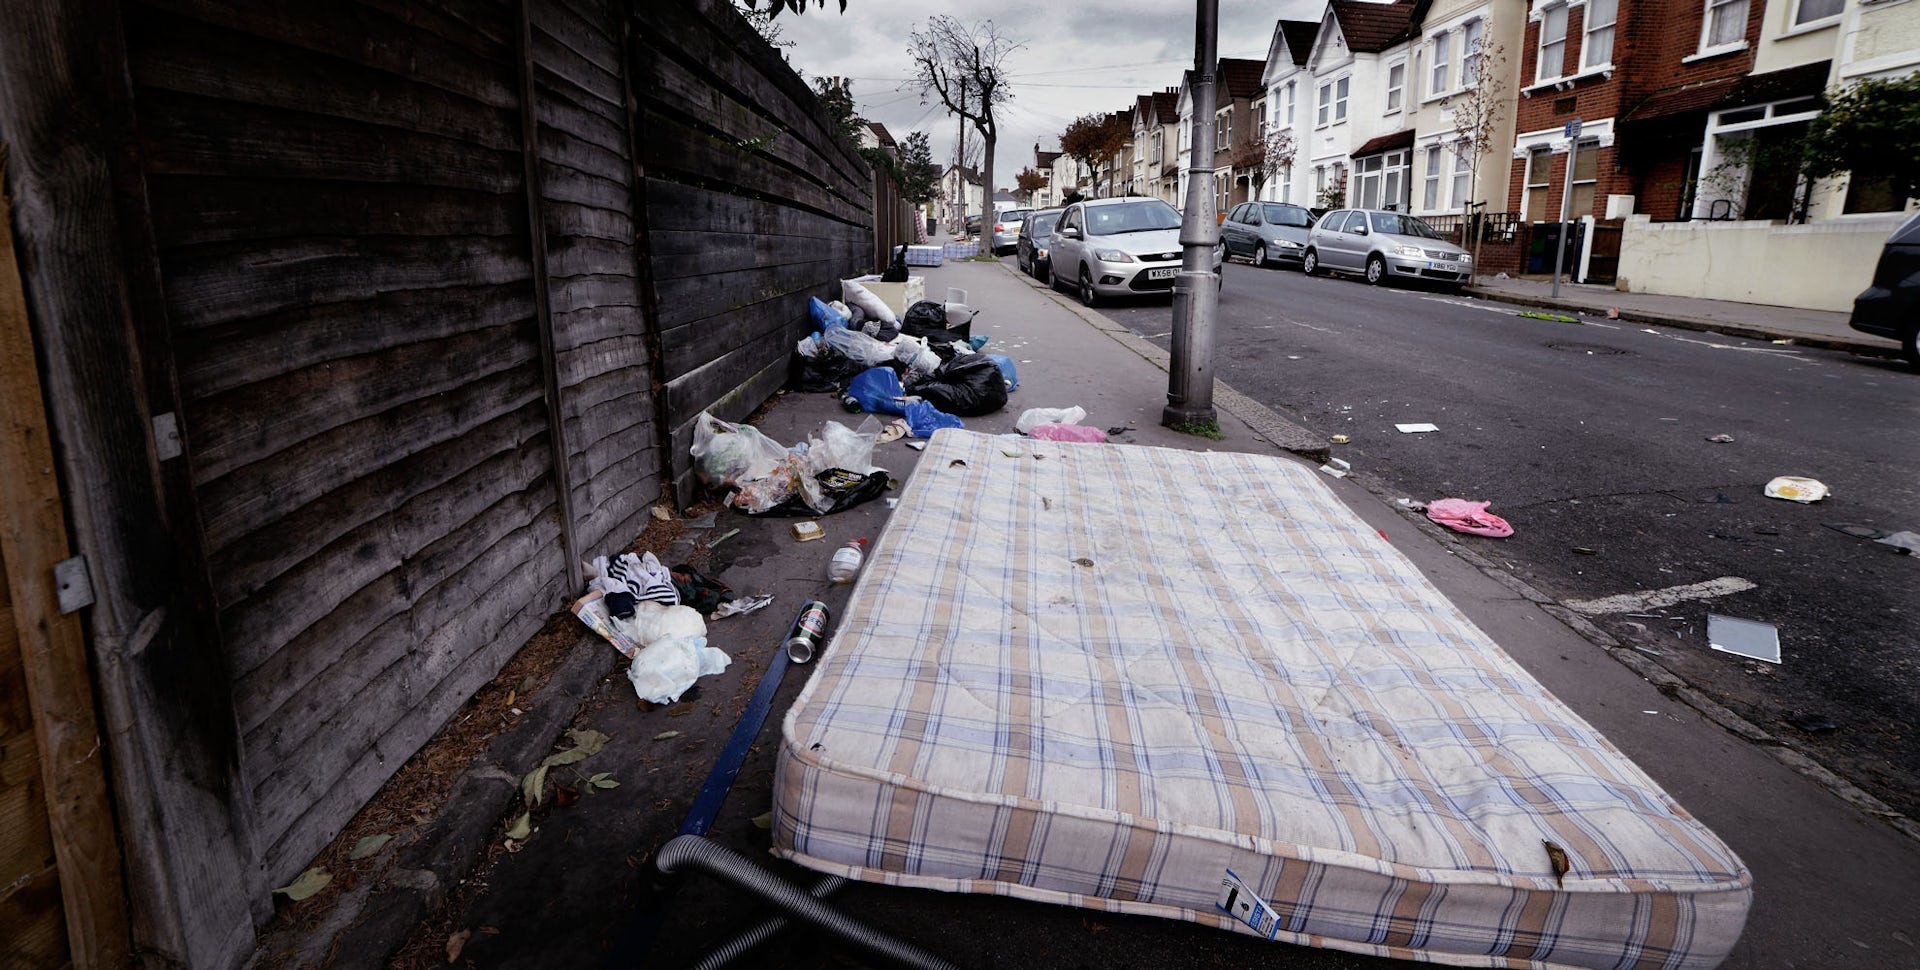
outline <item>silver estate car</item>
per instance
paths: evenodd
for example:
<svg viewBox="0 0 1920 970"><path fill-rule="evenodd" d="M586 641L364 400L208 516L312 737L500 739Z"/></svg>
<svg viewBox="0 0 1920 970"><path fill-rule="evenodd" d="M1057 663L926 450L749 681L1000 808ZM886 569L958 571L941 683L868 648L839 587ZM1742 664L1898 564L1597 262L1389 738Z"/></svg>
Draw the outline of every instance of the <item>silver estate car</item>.
<svg viewBox="0 0 1920 970"><path fill-rule="evenodd" d="M992 251L994 255L1004 255L1015 251L1018 236L1021 226L1025 219L1033 210L1029 208L1013 208L995 213L992 229Z"/></svg>
<svg viewBox="0 0 1920 970"><path fill-rule="evenodd" d="M1181 266L1183 249L1179 240L1182 214L1163 200L1149 197L1121 197L1081 201L1068 206L1057 222L1047 244L1052 269L1050 283L1056 289L1072 289L1087 306L1095 306L1102 298L1172 291ZM1214 246L1213 271L1219 274L1223 256L1223 246Z"/></svg>
<svg viewBox="0 0 1920 970"><path fill-rule="evenodd" d="M1277 261L1301 263L1309 233L1316 221L1306 208L1290 203L1266 202L1247 202L1234 207L1221 224L1222 239L1229 257L1242 255L1257 267Z"/></svg>
<svg viewBox="0 0 1920 970"><path fill-rule="evenodd" d="M1301 269L1310 276L1327 269L1363 274L1369 283L1379 285L1394 277L1413 278L1463 285L1471 272L1471 257L1464 249L1445 241L1421 219L1402 213L1378 210L1349 209L1327 212L1310 231Z"/></svg>

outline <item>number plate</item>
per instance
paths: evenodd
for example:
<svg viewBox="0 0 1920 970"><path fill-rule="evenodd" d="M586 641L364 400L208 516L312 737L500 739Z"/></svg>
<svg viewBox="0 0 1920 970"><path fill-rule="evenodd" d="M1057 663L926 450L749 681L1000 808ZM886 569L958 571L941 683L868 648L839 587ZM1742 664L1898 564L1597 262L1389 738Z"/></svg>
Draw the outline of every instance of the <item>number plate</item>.
<svg viewBox="0 0 1920 970"><path fill-rule="evenodd" d="M1177 268L1169 267L1167 268L1154 268L1147 271L1147 279L1154 280L1171 279L1176 277L1178 272Z"/></svg>

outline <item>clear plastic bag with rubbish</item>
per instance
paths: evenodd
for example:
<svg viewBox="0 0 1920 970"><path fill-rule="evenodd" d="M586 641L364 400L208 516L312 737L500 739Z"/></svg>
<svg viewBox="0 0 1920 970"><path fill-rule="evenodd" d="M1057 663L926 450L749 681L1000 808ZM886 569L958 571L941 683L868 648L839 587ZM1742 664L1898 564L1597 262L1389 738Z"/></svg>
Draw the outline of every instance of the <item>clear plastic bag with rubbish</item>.
<svg viewBox="0 0 1920 970"><path fill-rule="evenodd" d="M837 421L827 421L808 439L805 468L811 473L840 468L865 474L878 470L872 463L872 454L884 425L869 414L856 431Z"/></svg>
<svg viewBox="0 0 1920 970"><path fill-rule="evenodd" d="M849 358L871 367L894 359L895 349L892 345L882 342L863 332L846 328L832 328L822 332L821 336L825 343Z"/></svg>
<svg viewBox="0 0 1920 970"><path fill-rule="evenodd" d="M787 449L752 426L724 421L704 411L695 420L694 439L690 450L700 481L709 488L731 487L768 476L787 456Z"/></svg>
<svg viewBox="0 0 1920 970"><path fill-rule="evenodd" d="M1054 423L1076 425L1085 419L1087 413L1083 408L1077 406L1063 409L1057 408L1035 408L1024 411L1016 421L1016 429L1024 435L1038 425Z"/></svg>

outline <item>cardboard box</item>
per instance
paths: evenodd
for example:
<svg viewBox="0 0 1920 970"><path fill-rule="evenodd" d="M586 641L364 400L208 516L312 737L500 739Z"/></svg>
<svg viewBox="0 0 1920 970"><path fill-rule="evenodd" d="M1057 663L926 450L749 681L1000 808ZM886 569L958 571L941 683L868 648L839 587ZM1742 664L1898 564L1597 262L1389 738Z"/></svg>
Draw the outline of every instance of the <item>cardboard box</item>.
<svg viewBox="0 0 1920 970"><path fill-rule="evenodd" d="M907 308L920 301L925 299L925 287L924 276L909 276L905 283L892 283L882 282L877 279L862 279L857 281L864 287L877 296L897 315L904 315Z"/></svg>

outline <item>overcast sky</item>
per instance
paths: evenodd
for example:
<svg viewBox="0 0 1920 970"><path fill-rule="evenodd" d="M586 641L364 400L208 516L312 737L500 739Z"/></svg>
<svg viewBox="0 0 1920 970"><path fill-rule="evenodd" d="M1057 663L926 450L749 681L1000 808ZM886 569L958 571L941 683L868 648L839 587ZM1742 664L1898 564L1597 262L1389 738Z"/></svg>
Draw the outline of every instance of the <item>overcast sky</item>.
<svg viewBox="0 0 1920 970"><path fill-rule="evenodd" d="M884 124L897 140L916 130L928 131L936 162L950 165L959 122L931 94L926 104L910 84L909 36L937 14L951 14L967 26L991 20L1001 35L1025 45L1007 60L1013 99L1001 108L994 175L998 187L1012 187L1016 173L1032 163L1034 143L1055 151L1060 132L1077 116L1132 108L1133 96L1177 85L1193 63L1195 3L1184 0L1102 0L1092 3L1034 3L1029 0L920 0L849 0L845 14L830 0L824 9L811 3L804 14L783 13L774 22L782 39L795 42L785 56L810 81L821 76L849 76L861 116ZM1277 19L1317 20L1325 0L1220 0L1219 52L1222 56L1264 59Z"/></svg>

